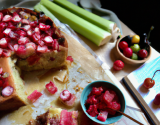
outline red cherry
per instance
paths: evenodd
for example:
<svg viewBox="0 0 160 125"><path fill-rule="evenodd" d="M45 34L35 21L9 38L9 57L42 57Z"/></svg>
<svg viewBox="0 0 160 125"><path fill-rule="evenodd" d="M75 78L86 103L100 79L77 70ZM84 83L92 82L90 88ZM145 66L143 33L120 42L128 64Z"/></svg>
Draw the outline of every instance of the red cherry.
<svg viewBox="0 0 160 125"><path fill-rule="evenodd" d="M124 66L124 63L120 60L116 60L113 65L114 70L122 70Z"/></svg>
<svg viewBox="0 0 160 125"><path fill-rule="evenodd" d="M126 57L130 58L131 57L133 52L131 48L127 47L128 48L124 48L123 53Z"/></svg>
<svg viewBox="0 0 160 125"><path fill-rule="evenodd" d="M138 56L142 58L146 58L148 54L148 53L145 49L141 49L138 53Z"/></svg>
<svg viewBox="0 0 160 125"><path fill-rule="evenodd" d="M144 81L143 86L147 89L151 88L155 85L155 81L150 78L146 78Z"/></svg>
<svg viewBox="0 0 160 125"><path fill-rule="evenodd" d="M160 93L158 93L155 97L154 101L153 101L155 105L160 105Z"/></svg>
<svg viewBox="0 0 160 125"><path fill-rule="evenodd" d="M143 83L143 86L147 89L152 88L154 86L155 82L153 79L156 73L156 72L160 71L160 70L156 70L154 73L152 78L146 78Z"/></svg>
<svg viewBox="0 0 160 125"><path fill-rule="evenodd" d="M128 43L125 41L121 41L119 44L119 48L123 50L123 49L128 47Z"/></svg>

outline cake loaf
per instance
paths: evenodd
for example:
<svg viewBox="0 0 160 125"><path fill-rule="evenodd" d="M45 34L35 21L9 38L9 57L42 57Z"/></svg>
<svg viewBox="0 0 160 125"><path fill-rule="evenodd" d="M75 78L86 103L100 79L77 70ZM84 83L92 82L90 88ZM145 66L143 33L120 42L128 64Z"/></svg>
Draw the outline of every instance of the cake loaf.
<svg viewBox="0 0 160 125"><path fill-rule="evenodd" d="M27 99L24 88L24 83L20 76L19 70L29 71L46 69L57 68L55 69L62 67L66 65L66 60L68 52L68 44L64 36L62 35L60 30L49 17L46 16L42 13L35 12L31 10L24 8L18 8L12 7L14 8L5 9L0 11L0 32L1 30L0 39L0 93L1 91L0 100L0 110L7 110L16 109L26 104L27 103Z"/></svg>

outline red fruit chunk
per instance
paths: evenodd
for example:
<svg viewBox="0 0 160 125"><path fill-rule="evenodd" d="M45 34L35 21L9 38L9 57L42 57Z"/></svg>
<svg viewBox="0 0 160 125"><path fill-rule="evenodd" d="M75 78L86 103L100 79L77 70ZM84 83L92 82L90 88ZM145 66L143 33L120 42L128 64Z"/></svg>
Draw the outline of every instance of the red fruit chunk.
<svg viewBox="0 0 160 125"><path fill-rule="evenodd" d="M103 100L104 93L103 93L97 97L98 102L102 102Z"/></svg>
<svg viewBox="0 0 160 125"><path fill-rule="evenodd" d="M21 21L22 20L18 14L15 14L12 19L13 22L17 22L16 23Z"/></svg>
<svg viewBox="0 0 160 125"><path fill-rule="evenodd" d="M143 83L143 86L147 89L151 88L155 85L155 81L150 78L146 78Z"/></svg>
<svg viewBox="0 0 160 125"><path fill-rule="evenodd" d="M39 23L39 29L43 31L47 31L50 27L49 25L46 25L42 23Z"/></svg>
<svg viewBox="0 0 160 125"><path fill-rule="evenodd" d="M60 98L62 101L66 101L70 100L71 96L71 93L67 90L63 90L60 94Z"/></svg>
<svg viewBox="0 0 160 125"><path fill-rule="evenodd" d="M55 94L57 91L58 90L54 83L50 81L50 83L46 84L46 87L48 91L52 94Z"/></svg>
<svg viewBox="0 0 160 125"><path fill-rule="evenodd" d="M0 21L2 21L3 17L3 13L0 12Z"/></svg>
<svg viewBox="0 0 160 125"><path fill-rule="evenodd" d="M10 28L6 28L3 32L4 35L8 36L11 31L11 29Z"/></svg>
<svg viewBox="0 0 160 125"><path fill-rule="evenodd" d="M61 112L60 119L60 123L57 123L57 124L54 122L56 124L52 124L55 125L78 125L77 118L78 120L78 111L73 111L69 112L66 110L62 110Z"/></svg>
<svg viewBox="0 0 160 125"><path fill-rule="evenodd" d="M3 49L0 48L0 58L2 54L3 53Z"/></svg>
<svg viewBox="0 0 160 125"><path fill-rule="evenodd" d="M40 41L40 35L36 33L33 33L32 36L32 38L34 42L38 42L39 39Z"/></svg>
<svg viewBox="0 0 160 125"><path fill-rule="evenodd" d="M14 51L14 48L12 43L8 43L8 48L12 51Z"/></svg>
<svg viewBox="0 0 160 125"><path fill-rule="evenodd" d="M131 57L133 52L131 48L128 47L123 49L123 53L126 57L130 58Z"/></svg>
<svg viewBox="0 0 160 125"><path fill-rule="evenodd" d="M28 56L27 60L30 66L31 65L32 65L39 61L40 57L36 55L34 55L29 57Z"/></svg>
<svg viewBox="0 0 160 125"><path fill-rule="evenodd" d="M65 59L68 60L71 62L73 62L74 61L72 57L73 56L69 56Z"/></svg>
<svg viewBox="0 0 160 125"><path fill-rule="evenodd" d="M34 33L40 34L40 31L38 27L36 27L34 31L36 32Z"/></svg>
<svg viewBox="0 0 160 125"><path fill-rule="evenodd" d="M114 97L113 101L119 102L119 99L115 91L111 90L109 90L110 93L114 95Z"/></svg>
<svg viewBox="0 0 160 125"><path fill-rule="evenodd" d="M11 21L12 17L13 16L7 15L5 15L2 20L2 21L7 22Z"/></svg>
<svg viewBox="0 0 160 125"><path fill-rule="evenodd" d="M16 32L11 31L9 34L9 37L13 40L18 40L19 37L18 34L14 33Z"/></svg>
<svg viewBox="0 0 160 125"><path fill-rule="evenodd" d="M27 57L30 56L36 52L36 44L32 42L30 42L26 44L26 55Z"/></svg>
<svg viewBox="0 0 160 125"><path fill-rule="evenodd" d="M98 113L97 109L97 105L93 104L95 105L90 105L88 110L86 111L90 116L95 117Z"/></svg>
<svg viewBox="0 0 160 125"><path fill-rule="evenodd" d="M47 44L52 44L53 40L51 36L47 36L44 38L44 42Z"/></svg>
<svg viewBox="0 0 160 125"><path fill-rule="evenodd" d="M140 49L142 50L138 51L138 56L142 58L146 58L148 56L148 52L144 49Z"/></svg>
<svg viewBox="0 0 160 125"><path fill-rule="evenodd" d="M124 66L124 63L120 60L116 60L113 65L113 69L116 70L122 70Z"/></svg>
<svg viewBox="0 0 160 125"><path fill-rule="evenodd" d="M19 45L15 44L14 47L14 48L16 55L20 57L21 58L25 58L26 56L26 49L24 45Z"/></svg>
<svg viewBox="0 0 160 125"><path fill-rule="evenodd" d="M95 95L92 95L89 97L88 98L86 101L87 104L96 104L98 102L96 98L95 99Z"/></svg>
<svg viewBox="0 0 160 125"><path fill-rule="evenodd" d="M29 20L25 19L22 19L22 24L29 24L30 23Z"/></svg>
<svg viewBox="0 0 160 125"><path fill-rule="evenodd" d="M97 119L99 119L101 121L105 122L107 118L108 114L108 112L106 111L100 111L100 112L97 117Z"/></svg>
<svg viewBox="0 0 160 125"><path fill-rule="evenodd" d="M0 87L4 86L3 85L3 81L4 80L0 79Z"/></svg>
<svg viewBox="0 0 160 125"><path fill-rule="evenodd" d="M113 98L114 98L114 94L112 94L108 91L105 91L103 98L103 100L106 104L110 104L108 103L112 102Z"/></svg>
<svg viewBox="0 0 160 125"><path fill-rule="evenodd" d="M45 43L41 40L38 40L38 44L42 47L43 47Z"/></svg>
<svg viewBox="0 0 160 125"><path fill-rule="evenodd" d="M153 101L155 105L160 105L160 93L158 93L155 97L154 101Z"/></svg>
<svg viewBox="0 0 160 125"><path fill-rule="evenodd" d="M6 86L6 87L2 89L2 96L6 97L10 96L13 92L14 88L13 90L13 87L9 86Z"/></svg>
<svg viewBox="0 0 160 125"><path fill-rule="evenodd" d="M102 87L98 87L97 89L97 87L93 87L91 93L93 95L101 95L102 91L103 93L103 88Z"/></svg>
<svg viewBox="0 0 160 125"><path fill-rule="evenodd" d="M0 22L0 29L3 30L4 30L4 29L7 25L8 24L4 22Z"/></svg>
<svg viewBox="0 0 160 125"><path fill-rule="evenodd" d="M109 114L114 115L116 114L116 111L113 111L116 110L120 110L121 109L121 105L115 101L111 102L108 104L108 105L109 108L108 108L105 110L107 110ZM111 110L113 109L114 109L115 110ZM108 109L110 108L112 108L110 109Z"/></svg>
<svg viewBox="0 0 160 125"><path fill-rule="evenodd" d="M27 34L30 38L32 36L32 32L33 31L29 30L28 29Z"/></svg>
<svg viewBox="0 0 160 125"><path fill-rule="evenodd" d="M52 36L54 32L54 29L49 29L45 31L47 35Z"/></svg>
<svg viewBox="0 0 160 125"><path fill-rule="evenodd" d="M26 31L27 31L32 27L30 25L26 25L22 28Z"/></svg>
<svg viewBox="0 0 160 125"><path fill-rule="evenodd" d="M2 38L0 41L0 47L3 48L7 48L8 39L6 38Z"/></svg>
<svg viewBox="0 0 160 125"><path fill-rule="evenodd" d="M103 110L107 108L107 104L103 102L99 102L97 105L97 108L101 110Z"/></svg>
<svg viewBox="0 0 160 125"><path fill-rule="evenodd" d="M42 96L42 93L37 91L38 90L34 90L27 98L33 103L41 96Z"/></svg>
<svg viewBox="0 0 160 125"><path fill-rule="evenodd" d="M65 105L69 106L73 106L75 102L76 98L77 97L73 94L71 94L71 96L69 100L68 101L64 101Z"/></svg>
<svg viewBox="0 0 160 125"><path fill-rule="evenodd" d="M128 47L128 43L126 41L123 41L119 42L119 48L123 50L123 49Z"/></svg>
<svg viewBox="0 0 160 125"><path fill-rule="evenodd" d="M38 45L37 50L37 52L43 53L47 52L48 48L47 46L42 46L42 47Z"/></svg>
<svg viewBox="0 0 160 125"><path fill-rule="evenodd" d="M29 39L26 37L22 37L18 40L18 44L23 45L24 45L29 42Z"/></svg>
<svg viewBox="0 0 160 125"><path fill-rule="evenodd" d="M57 40L55 38L53 44L53 49L55 50L59 50L59 45Z"/></svg>
<svg viewBox="0 0 160 125"><path fill-rule="evenodd" d="M27 34L26 32L22 30L19 30L14 33L17 33L20 37L24 37L28 35Z"/></svg>
<svg viewBox="0 0 160 125"><path fill-rule="evenodd" d="M0 70L0 74L4 73L3 72L3 68L1 66Z"/></svg>
<svg viewBox="0 0 160 125"><path fill-rule="evenodd" d="M34 21L30 22L30 24L31 27L36 27L38 23L36 22L38 21Z"/></svg>
<svg viewBox="0 0 160 125"><path fill-rule="evenodd" d="M7 27L13 30L17 28L16 27L12 22L8 22L8 23Z"/></svg>
<svg viewBox="0 0 160 125"><path fill-rule="evenodd" d="M5 57L10 57L11 55L11 50L4 49L2 53L2 56Z"/></svg>

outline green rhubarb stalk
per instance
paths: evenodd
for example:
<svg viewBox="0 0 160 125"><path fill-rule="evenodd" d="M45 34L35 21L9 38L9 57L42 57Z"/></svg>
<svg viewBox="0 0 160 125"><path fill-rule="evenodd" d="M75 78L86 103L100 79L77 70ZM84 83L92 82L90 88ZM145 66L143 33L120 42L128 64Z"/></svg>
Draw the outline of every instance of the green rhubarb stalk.
<svg viewBox="0 0 160 125"><path fill-rule="evenodd" d="M40 12L41 11L45 13L45 15L49 17L54 21L55 17L48 9L45 8L47 7L45 7L39 3L35 6L34 7L35 10Z"/></svg>
<svg viewBox="0 0 160 125"><path fill-rule="evenodd" d="M40 6L40 3L39 3L34 6L34 10L36 10L38 12L42 11L39 6Z"/></svg>
<svg viewBox="0 0 160 125"><path fill-rule="evenodd" d="M54 0L53 2L69 11L75 14L88 21L107 31L111 33L113 29L114 30L116 28L116 24L113 22L105 19L90 12L78 6L77 6L66 0Z"/></svg>
<svg viewBox="0 0 160 125"><path fill-rule="evenodd" d="M45 7L57 18L63 23L65 23L69 25L72 29L84 36L93 42L97 45L99 46L104 44L111 40L111 34L108 32L87 21L72 13L59 6L48 0L41 0L40 3L41 4Z"/></svg>

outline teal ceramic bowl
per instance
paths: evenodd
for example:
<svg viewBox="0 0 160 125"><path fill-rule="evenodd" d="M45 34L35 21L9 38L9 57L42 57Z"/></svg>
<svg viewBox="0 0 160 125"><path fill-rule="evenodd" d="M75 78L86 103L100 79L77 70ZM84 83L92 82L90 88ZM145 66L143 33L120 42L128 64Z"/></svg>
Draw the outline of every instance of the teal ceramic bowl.
<svg viewBox="0 0 160 125"><path fill-rule="evenodd" d="M106 121L104 122L101 121L97 119L97 116L95 117L90 116L86 111L87 110L85 106L85 103L87 99L87 97L91 91L93 87L99 87L101 86L112 90L116 92L118 96L120 101L121 107L120 111L123 112L125 112L126 106L126 101L124 96L120 89L115 85L107 81L95 81L91 83L85 87L81 95L80 102L83 110L88 117L95 122L101 124L109 124L114 123L121 119L122 117L123 116L119 113L116 113L115 116L108 117Z"/></svg>

